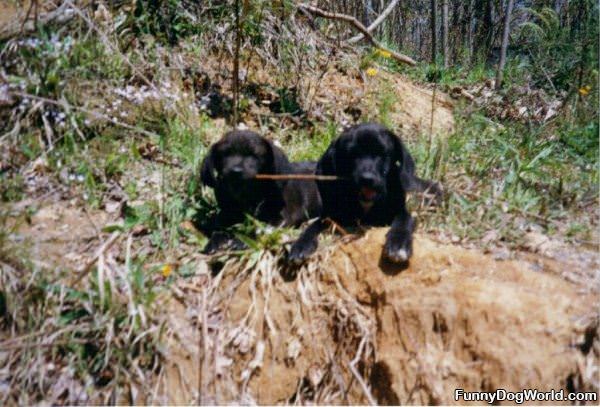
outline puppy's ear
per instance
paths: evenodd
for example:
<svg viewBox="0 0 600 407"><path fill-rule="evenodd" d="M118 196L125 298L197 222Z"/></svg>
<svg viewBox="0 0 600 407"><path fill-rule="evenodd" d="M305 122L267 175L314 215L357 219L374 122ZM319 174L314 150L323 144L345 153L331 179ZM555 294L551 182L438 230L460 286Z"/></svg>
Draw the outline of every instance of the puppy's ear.
<svg viewBox="0 0 600 407"><path fill-rule="evenodd" d="M273 144L270 140L264 139L270 153L272 161L272 170L274 174L285 174L290 172L291 166L289 160L285 154L280 148Z"/></svg>
<svg viewBox="0 0 600 407"><path fill-rule="evenodd" d="M399 175L402 186L405 190L413 190L413 180L415 177L415 164L414 160L402 142L400 138L388 130L388 135L392 140L394 147L394 160L398 163Z"/></svg>
<svg viewBox="0 0 600 407"><path fill-rule="evenodd" d="M290 167L290 163L287 157L283 151L278 147L272 144L273 158L273 162L275 173L285 173L289 171Z"/></svg>
<svg viewBox="0 0 600 407"><path fill-rule="evenodd" d="M337 171L336 162L336 155L337 145L340 143L336 141L336 142L331 144L323 155L317 163L317 167L315 173L318 175L336 175L336 169Z"/></svg>
<svg viewBox="0 0 600 407"><path fill-rule="evenodd" d="M203 161L201 167L200 178L202 183L207 186L214 188L216 184L214 163L215 157L215 149L213 145L209 151Z"/></svg>

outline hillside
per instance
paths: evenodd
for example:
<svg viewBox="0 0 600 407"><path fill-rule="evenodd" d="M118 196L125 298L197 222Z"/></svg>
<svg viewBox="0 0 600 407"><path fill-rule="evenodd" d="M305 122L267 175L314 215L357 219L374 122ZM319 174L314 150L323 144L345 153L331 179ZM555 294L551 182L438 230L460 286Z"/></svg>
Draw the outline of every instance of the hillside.
<svg viewBox="0 0 600 407"><path fill-rule="evenodd" d="M403 270L382 260L381 251L387 227L324 232L318 252L302 268L289 268L283 259L300 230L274 227L250 218L234 229L250 247L209 256L200 253L207 239L194 225L216 209L213 191L199 185L198 168L210 145L233 127L232 52L227 22L180 34L174 46L146 28L155 23L135 14L131 5L98 3L94 8L67 6L69 20L2 40L0 80L0 176L0 399L5 405L48 404L465 404L454 399L454 390L479 391L536 389L599 393L600 374L600 256L598 246L597 145L581 148L562 140L567 128L583 140L593 128L574 119L566 127L568 104L545 90L517 85L497 92L490 77L428 82L429 68L399 66L382 51L339 46L328 39L332 27L319 34L297 14L277 31L277 10L265 12L263 25L271 41L244 43L241 56L238 128L253 129L281 146L293 160L316 160L345 126L365 121L380 121L403 138L416 161L418 175L441 181L446 194L440 206L427 205L419 194L409 196L409 207L419 224L410 265ZM26 10L8 6L1 19L22 19ZM582 95L578 106L586 115L596 102ZM54 10L49 2L38 11Z"/></svg>

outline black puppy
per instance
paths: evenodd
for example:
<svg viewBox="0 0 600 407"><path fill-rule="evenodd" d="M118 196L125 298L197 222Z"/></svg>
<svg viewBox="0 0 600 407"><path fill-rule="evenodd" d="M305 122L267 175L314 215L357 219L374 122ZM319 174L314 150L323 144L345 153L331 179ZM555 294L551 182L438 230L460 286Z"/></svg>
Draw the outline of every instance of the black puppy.
<svg viewBox="0 0 600 407"><path fill-rule="evenodd" d="M223 229L243 221L245 214L249 214L262 221L275 225L297 226L302 222L318 215L320 211L320 200L316 184L312 181L288 181L258 180L254 177L258 174L273 174L314 173L316 163L290 163L283 151L266 139L251 131L236 131L229 132L219 141L212 146L201 166L201 181L204 185L214 188L219 210L217 215L199 228L212 236L202 252L212 253L227 245L237 248L243 247L242 243L231 238Z"/></svg>
<svg viewBox="0 0 600 407"><path fill-rule="evenodd" d="M317 249L318 236L327 226L325 219L329 218L342 225L362 224L380 226L391 224L383 252L384 257L395 263L406 263L412 254L412 234L416 223L408 212L405 204L407 191L430 191L439 198L442 194L439 184L416 177L414 161L399 138L383 126L376 124L361 124L347 130L329 146L317 165L316 175L334 175L341 178L337 181L317 181L323 205L321 216L305 230L291 248L289 259L292 263L300 264Z"/></svg>

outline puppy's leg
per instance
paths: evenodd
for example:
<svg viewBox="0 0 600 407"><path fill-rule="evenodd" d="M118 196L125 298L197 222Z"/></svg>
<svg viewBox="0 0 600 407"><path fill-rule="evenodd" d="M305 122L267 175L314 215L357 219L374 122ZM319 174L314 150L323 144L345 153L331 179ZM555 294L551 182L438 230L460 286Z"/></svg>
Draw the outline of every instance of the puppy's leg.
<svg viewBox="0 0 600 407"><path fill-rule="evenodd" d="M288 261L297 265L301 264L317 249L318 243L318 236L326 227L326 223L323 218L318 218L302 233L296 242L292 246L288 257Z"/></svg>
<svg viewBox="0 0 600 407"><path fill-rule="evenodd" d="M383 252L383 256L394 263L403 263L408 261L412 254L412 235L415 228L415 221L408 212L404 204L402 204L402 208L396 217L395 217L390 229L386 236L386 240Z"/></svg>
<svg viewBox="0 0 600 407"><path fill-rule="evenodd" d="M208 234L210 234L209 240L201 252L204 254L211 254L224 249L241 250L246 248L246 245L230 233L222 230L240 221L239 216L224 211L219 213L216 217L210 220L210 226Z"/></svg>

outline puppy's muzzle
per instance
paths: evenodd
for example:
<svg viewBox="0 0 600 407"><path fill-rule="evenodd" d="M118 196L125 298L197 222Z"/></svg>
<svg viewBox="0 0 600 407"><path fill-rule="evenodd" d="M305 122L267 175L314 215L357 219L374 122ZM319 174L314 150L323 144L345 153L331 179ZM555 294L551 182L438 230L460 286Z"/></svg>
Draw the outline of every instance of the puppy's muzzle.
<svg viewBox="0 0 600 407"><path fill-rule="evenodd" d="M248 178L245 173L243 168L239 167L234 167L227 170L223 175L224 180L229 184L238 186L244 183Z"/></svg>
<svg viewBox="0 0 600 407"><path fill-rule="evenodd" d="M379 177L375 174L367 172L361 174L358 180L358 199L360 204L364 210L369 210L377 199L380 194L382 189L381 184Z"/></svg>

